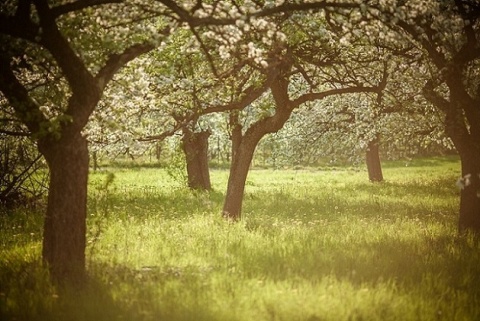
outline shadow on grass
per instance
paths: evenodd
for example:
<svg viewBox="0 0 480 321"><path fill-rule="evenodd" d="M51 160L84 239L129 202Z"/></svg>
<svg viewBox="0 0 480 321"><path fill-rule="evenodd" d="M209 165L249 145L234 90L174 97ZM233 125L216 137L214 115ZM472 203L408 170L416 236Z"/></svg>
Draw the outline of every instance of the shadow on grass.
<svg viewBox="0 0 480 321"><path fill-rule="evenodd" d="M223 194L217 191L204 192L200 191L193 191L186 188L182 188L166 191L160 189L139 187L141 188L128 189L121 191L116 191L108 196L108 199L103 199L95 195L91 195L88 202L89 206L89 213L107 216L114 211L116 217L122 218L126 215L134 215L140 217L156 216L160 219L176 219L190 216L194 213L211 212L220 211L220 207L223 203Z"/></svg>
<svg viewBox="0 0 480 321"><path fill-rule="evenodd" d="M392 238L386 238L376 242L362 242L346 244L324 244L318 243L313 246L304 246L309 243L303 240L303 246L289 248L281 247L272 244L272 248L256 251L249 248L240 249L232 255L242 256L240 269L251 278L278 281L303 279L314 284L329 276L335 276L339 281L343 280L358 286L365 286L374 287L381 283L393 284L397 287L407 291L422 292L429 292L433 295L455 295L462 293L472 298L480 298L480 268L479 241L473 242L469 238L442 236L413 241L399 240Z"/></svg>
<svg viewBox="0 0 480 321"><path fill-rule="evenodd" d="M192 320L223 320L211 312L207 304L188 302L188 306L180 299L182 290L188 293L188 280L183 280L185 286L176 288L175 292L169 296L162 287L168 284L186 278L173 268L169 270L159 270L147 268L139 270L131 269L120 265L90 264L89 271L89 281L81 288L57 288L48 281L48 273L41 265L40 261L24 262L18 261L14 264L3 265L0 274L0 321L80 321L93 320L100 321L123 320L133 321L140 320L162 320L169 321ZM160 297L158 291L164 292Z"/></svg>
<svg viewBox="0 0 480 321"><path fill-rule="evenodd" d="M125 310L122 305L113 300L108 290L95 280L91 279L81 288L56 287L49 280L48 272L42 265L40 260L28 261L22 261L23 258L11 258L7 265L4 260L0 275L0 320L10 320L41 321L46 320L50 321L103 320L117 320L120 315L128 315L129 311Z"/></svg>
<svg viewBox="0 0 480 321"><path fill-rule="evenodd" d="M390 168L413 167L439 167L447 165L458 164L459 162L459 157L456 155L448 155L450 156L429 157L410 159L412 160L400 160L383 162L382 167L386 168Z"/></svg>
<svg viewBox="0 0 480 321"><path fill-rule="evenodd" d="M253 193L247 193L244 202L244 212L251 224L255 225L264 218L268 218L266 223L271 225L273 220L299 220L306 223L320 219L334 221L348 217L356 219L390 220L413 219L432 221L445 224L456 224L458 205L458 197L454 188L445 187L444 181L434 181L435 187L427 188L413 184L387 183L380 184L360 183L353 186L338 187L326 190L321 190L317 193L306 190L307 195L300 193L291 193L280 190L267 192L261 191Z"/></svg>

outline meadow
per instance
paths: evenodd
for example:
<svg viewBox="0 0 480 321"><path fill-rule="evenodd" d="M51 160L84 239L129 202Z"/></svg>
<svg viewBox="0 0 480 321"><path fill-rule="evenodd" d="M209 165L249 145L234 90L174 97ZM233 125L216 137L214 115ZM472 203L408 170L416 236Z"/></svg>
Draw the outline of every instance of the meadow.
<svg viewBox="0 0 480 321"><path fill-rule="evenodd" d="M443 320L480 320L480 246L477 237L457 234L459 190L454 183L460 174L458 159L450 158L431 158L408 161L388 162L384 164L385 182L369 183L365 168L332 167L297 169L253 169L248 176L242 219L239 223L226 222L220 216L228 172L224 170L212 170L211 175L214 191L210 193L192 192L173 179L162 168L106 168L90 175L87 260L90 282L83 290L59 289L49 283L47 273L40 263L42 218L40 209L20 209L0 216L0 320L157 320L254 321L273 320L298 321Z"/></svg>

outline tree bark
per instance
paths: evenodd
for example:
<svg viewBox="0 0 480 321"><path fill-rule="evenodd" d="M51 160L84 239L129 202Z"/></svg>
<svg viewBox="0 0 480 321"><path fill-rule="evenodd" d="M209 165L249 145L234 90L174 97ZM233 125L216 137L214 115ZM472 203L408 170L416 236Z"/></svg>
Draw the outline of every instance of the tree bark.
<svg viewBox="0 0 480 321"><path fill-rule="evenodd" d="M233 154L226 194L223 210L223 217L236 221L240 219L246 181L248 174L251 162L253 158L254 152L258 142L246 139L243 139L237 146Z"/></svg>
<svg viewBox="0 0 480 321"><path fill-rule="evenodd" d="M480 159L480 153L471 152L467 153L461 153L460 157L462 165L462 173L464 186L461 190L460 201L459 231L462 233L469 230L477 233L480 232L480 173L480 167L478 163Z"/></svg>
<svg viewBox="0 0 480 321"><path fill-rule="evenodd" d="M288 81L284 78L278 77L270 86L275 103L275 111L273 115L262 118L255 122L242 135L242 127L240 124L237 112L232 112L230 120L230 125L232 129L232 160L228 182L226 196L222 213L225 218L236 221L241 219L241 212L246 180L256 147L261 139L267 134L276 132L281 129L289 118L295 106L290 101L288 95Z"/></svg>
<svg viewBox="0 0 480 321"><path fill-rule="evenodd" d="M476 233L480 233L480 129L480 112L477 107L480 102L478 99L472 99L465 90L463 90L461 78L458 75L452 80L447 81L450 91L449 100L435 92L432 82L427 82L423 91L426 98L439 109L445 113L445 132L451 139L460 157L461 163L461 172L463 184L460 195L460 204L458 228L460 233L468 231Z"/></svg>
<svg viewBox="0 0 480 321"><path fill-rule="evenodd" d="M366 163L370 182L379 182L383 181L383 176L380 158L379 155L379 139L378 137L369 142L366 153Z"/></svg>
<svg viewBox="0 0 480 321"><path fill-rule="evenodd" d="M50 171L50 178L47 210L44 223L43 248L43 260L48 266L52 279L60 283L66 281L70 283L81 285L85 278L86 217L87 189L89 156L86 138L78 132L70 134L64 130L60 139L46 138L39 141L39 148L45 157Z"/></svg>
<svg viewBox="0 0 480 321"><path fill-rule="evenodd" d="M182 148L186 156L188 180L188 186L193 189L202 190L206 191L211 190L211 184L209 172L208 157L208 139L211 133L208 131L204 131L196 133L192 131L188 128L184 128L183 131L182 144Z"/></svg>
<svg viewBox="0 0 480 321"><path fill-rule="evenodd" d="M463 116L453 112L446 116L446 129L447 135L451 138L460 157L461 163L461 171L462 179L464 184L460 193L460 202L459 221L458 228L461 233L469 230L476 233L480 232L480 143L472 134L480 132L480 124L472 124L468 129L463 120Z"/></svg>

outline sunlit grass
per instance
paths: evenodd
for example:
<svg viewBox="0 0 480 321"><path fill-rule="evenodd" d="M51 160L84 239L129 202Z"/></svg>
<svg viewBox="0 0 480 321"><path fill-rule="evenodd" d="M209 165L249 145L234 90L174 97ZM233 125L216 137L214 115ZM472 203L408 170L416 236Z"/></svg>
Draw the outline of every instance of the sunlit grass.
<svg viewBox="0 0 480 321"><path fill-rule="evenodd" d="M406 163L390 163L385 166L385 182L378 184L369 183L364 168L338 168L290 170L252 170L248 178L242 221L237 224L225 222L220 215L228 172L219 170L212 171L213 193L193 193L174 181L161 169L111 169L91 175L87 261L92 281L82 293L57 290L47 282L45 272L39 264L41 220L39 214L20 211L1 220L0 310L5 320L306 320L477 320L480 316L480 246L474 237L458 237L456 230L458 199L455 180L459 173L459 163L448 159L432 159ZM109 186L105 185L108 170L116 176Z"/></svg>

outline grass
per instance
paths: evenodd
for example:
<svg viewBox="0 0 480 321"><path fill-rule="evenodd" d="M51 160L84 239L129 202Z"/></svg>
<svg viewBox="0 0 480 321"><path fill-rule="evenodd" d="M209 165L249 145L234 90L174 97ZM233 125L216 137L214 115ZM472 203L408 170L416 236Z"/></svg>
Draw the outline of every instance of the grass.
<svg viewBox="0 0 480 321"><path fill-rule="evenodd" d="M106 172L91 174L87 260L91 282L82 292L56 288L49 283L45 270L40 266L41 240L41 214L22 209L0 219L0 314L2 320L259 320L313 321L328 320L478 320L480 316L480 244L473 236L458 236L456 232L458 195L454 182L459 174L459 163L449 158L387 163L384 171L386 182L379 184L369 183L364 168L335 168L291 170L252 170L247 183L242 222L235 224L225 222L220 216L228 172L221 170L211 171L215 191L209 194L191 192L170 179L161 168L110 168L116 177L108 185Z"/></svg>

